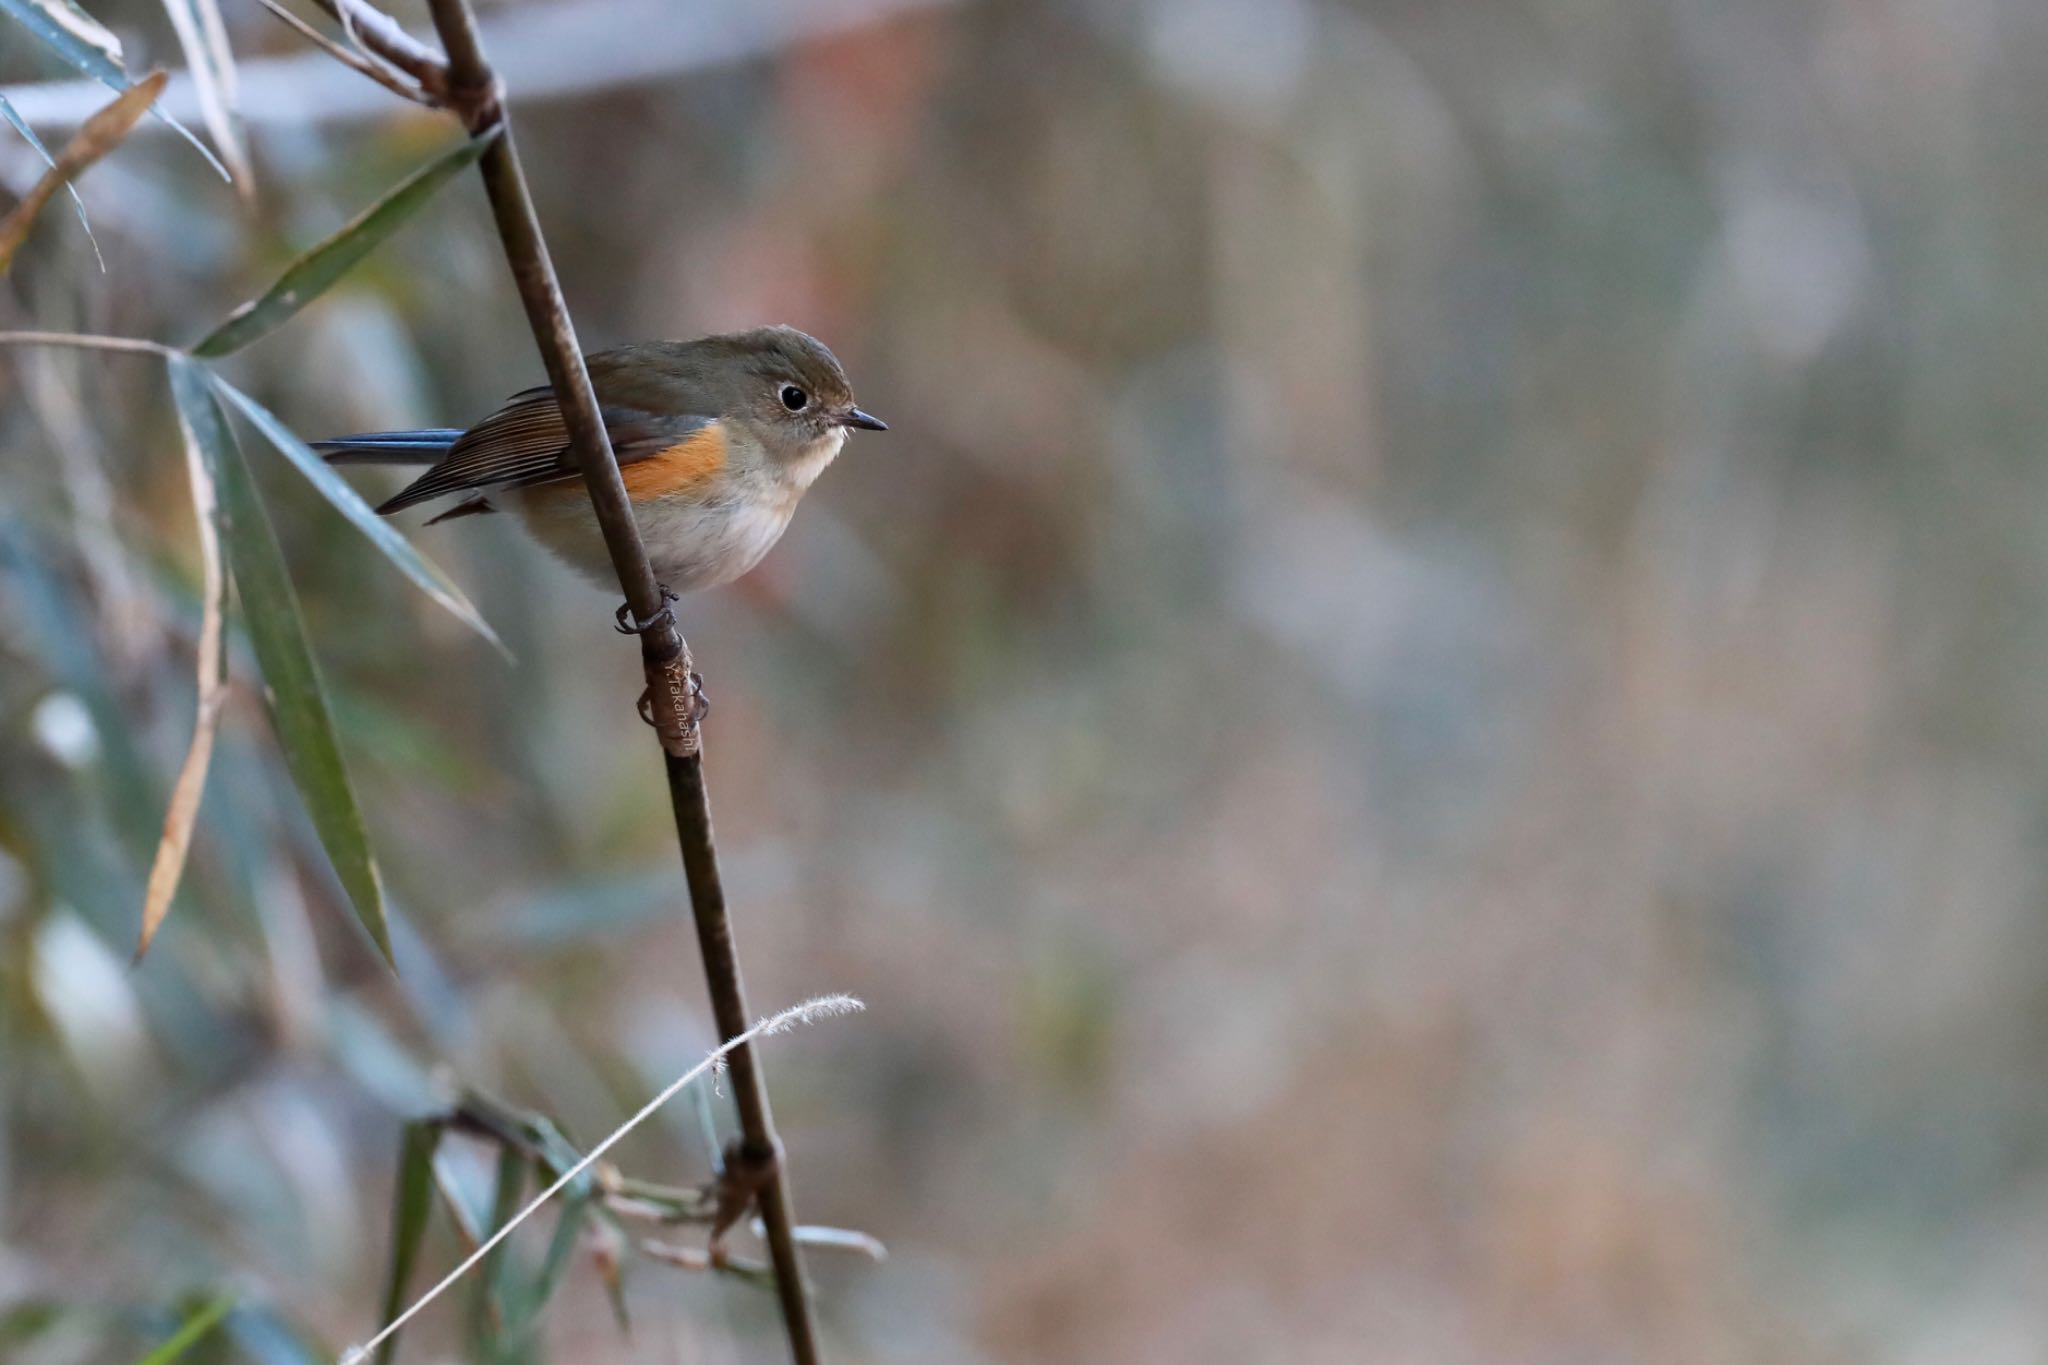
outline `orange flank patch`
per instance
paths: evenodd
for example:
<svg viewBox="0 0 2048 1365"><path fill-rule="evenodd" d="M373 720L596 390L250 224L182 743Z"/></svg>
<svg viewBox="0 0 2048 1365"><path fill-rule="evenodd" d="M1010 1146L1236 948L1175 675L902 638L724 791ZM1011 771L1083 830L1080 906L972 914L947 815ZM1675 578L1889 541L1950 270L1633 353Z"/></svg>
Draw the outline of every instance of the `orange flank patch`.
<svg viewBox="0 0 2048 1365"><path fill-rule="evenodd" d="M727 441L722 424L714 423L693 433L680 442L645 458L622 464L621 473L630 496L637 501L671 494L689 492L707 483L724 470L727 459Z"/></svg>

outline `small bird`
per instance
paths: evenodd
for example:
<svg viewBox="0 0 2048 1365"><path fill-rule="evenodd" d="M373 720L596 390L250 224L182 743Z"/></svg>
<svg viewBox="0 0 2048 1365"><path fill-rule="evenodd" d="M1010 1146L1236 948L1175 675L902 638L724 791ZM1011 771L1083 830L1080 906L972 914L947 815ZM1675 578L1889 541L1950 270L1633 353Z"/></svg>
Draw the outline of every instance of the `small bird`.
<svg viewBox="0 0 2048 1365"><path fill-rule="evenodd" d="M796 328L775 326L687 341L649 341L593 353L585 357L592 384L653 569L665 591L681 593L729 582L752 569L782 536L801 497L842 448L849 428L886 431L886 424L857 407L842 367L829 348ZM610 560L551 387L525 390L468 430L428 429L366 433L314 444L334 463L431 465L420 477L376 509L386 515L444 496L468 495L428 523L498 510L493 498L516 510L533 536L572 566L603 583L613 580Z"/></svg>

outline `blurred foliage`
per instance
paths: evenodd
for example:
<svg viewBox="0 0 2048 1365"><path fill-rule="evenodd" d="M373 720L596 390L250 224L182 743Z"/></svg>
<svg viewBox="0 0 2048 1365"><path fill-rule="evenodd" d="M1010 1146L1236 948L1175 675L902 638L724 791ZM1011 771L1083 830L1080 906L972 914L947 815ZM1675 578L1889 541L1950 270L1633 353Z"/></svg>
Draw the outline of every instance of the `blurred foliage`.
<svg viewBox="0 0 2048 1365"><path fill-rule="evenodd" d="M543 217L586 346L786 320L827 338L891 433L855 442L760 570L683 613L713 704L707 762L755 999L850 991L874 1012L780 1046L771 1071L804 1216L871 1229L895 1254L879 1272L812 1256L834 1360L2029 1361L2048 1349L2040 1276L2048 991L2039 849L2048 813L2043 462L2044 12L2026 0L1623 4L1616 0L1005 0L900 6L810 35L720 48L690 5L512 0L490 12ZM221 1340L259 1362L361 1338L382 1292L398 1122L434 1106L441 1070L589 1133L607 1131L710 1043L663 799L609 607L491 518L409 533L477 598L513 665L399 579L264 445L244 451L278 529L387 889L396 976L358 931L263 723L246 639L180 904L142 968L124 968L170 778L189 733L200 580L175 426L154 361L10 353L0 387L0 1304L34 1365L139 1356L176 1328L181 1295L234 1287ZM108 261L53 211L14 264L5 325L190 338L446 145L431 118L253 107L297 40L253 7L226 4L254 179L248 201L172 138L139 134L79 185ZM471 421L539 374L478 192L458 180L323 298L220 372L299 434ZM761 1359L777 1350L770 1300L697 1275L630 1275L626 1338L599 1277L570 1270L536 1344L554 1359ZM679 1110L622 1145L621 1166L687 1186L708 1172L699 1121ZM139 68L182 62L160 4L95 5ZM458 1304L409 1328L406 1355L453 1349ZM464 1149L458 1179L488 1218L489 1155ZM24 190L44 163L10 140L0 178ZM9 43L0 81L65 74ZM435 1224L419 1264L450 1265L461 1235ZM527 1274L546 1260L546 1227L510 1243ZM582 38L519 38L559 9Z"/></svg>

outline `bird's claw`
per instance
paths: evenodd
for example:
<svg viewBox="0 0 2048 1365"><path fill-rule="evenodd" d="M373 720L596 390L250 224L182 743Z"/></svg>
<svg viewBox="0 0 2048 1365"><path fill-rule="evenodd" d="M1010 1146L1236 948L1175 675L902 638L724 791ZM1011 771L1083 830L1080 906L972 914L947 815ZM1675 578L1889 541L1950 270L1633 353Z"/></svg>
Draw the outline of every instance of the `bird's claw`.
<svg viewBox="0 0 2048 1365"><path fill-rule="evenodd" d="M662 604L656 614L643 622L635 624L631 619L632 607L630 602L622 603L615 613L615 628L619 633L629 635L644 635L651 631L675 625L675 618L671 604L681 599L664 585L658 589Z"/></svg>

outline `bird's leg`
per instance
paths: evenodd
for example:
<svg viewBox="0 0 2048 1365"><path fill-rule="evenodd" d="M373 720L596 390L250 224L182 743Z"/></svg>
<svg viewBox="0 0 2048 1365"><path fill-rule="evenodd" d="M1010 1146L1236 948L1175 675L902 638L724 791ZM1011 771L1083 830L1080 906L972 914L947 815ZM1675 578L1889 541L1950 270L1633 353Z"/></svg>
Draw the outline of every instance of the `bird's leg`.
<svg viewBox="0 0 2048 1365"><path fill-rule="evenodd" d="M709 710L699 675L689 670L690 656L685 643L675 656L656 657L656 644L649 642L649 632L665 626L673 628L674 618L670 604L680 599L665 586L658 587L663 604L653 618L629 625L630 603L621 605L616 614L616 626L621 633L642 635L648 681L635 706L643 721L656 730L667 753L684 759L698 753L698 725Z"/></svg>
<svg viewBox="0 0 2048 1365"><path fill-rule="evenodd" d="M675 620L671 604L681 599L665 586L658 586L662 605L655 615L644 622L633 624L630 620L632 609L630 602L622 603L615 613L615 628L620 634L635 635L674 625Z"/></svg>

